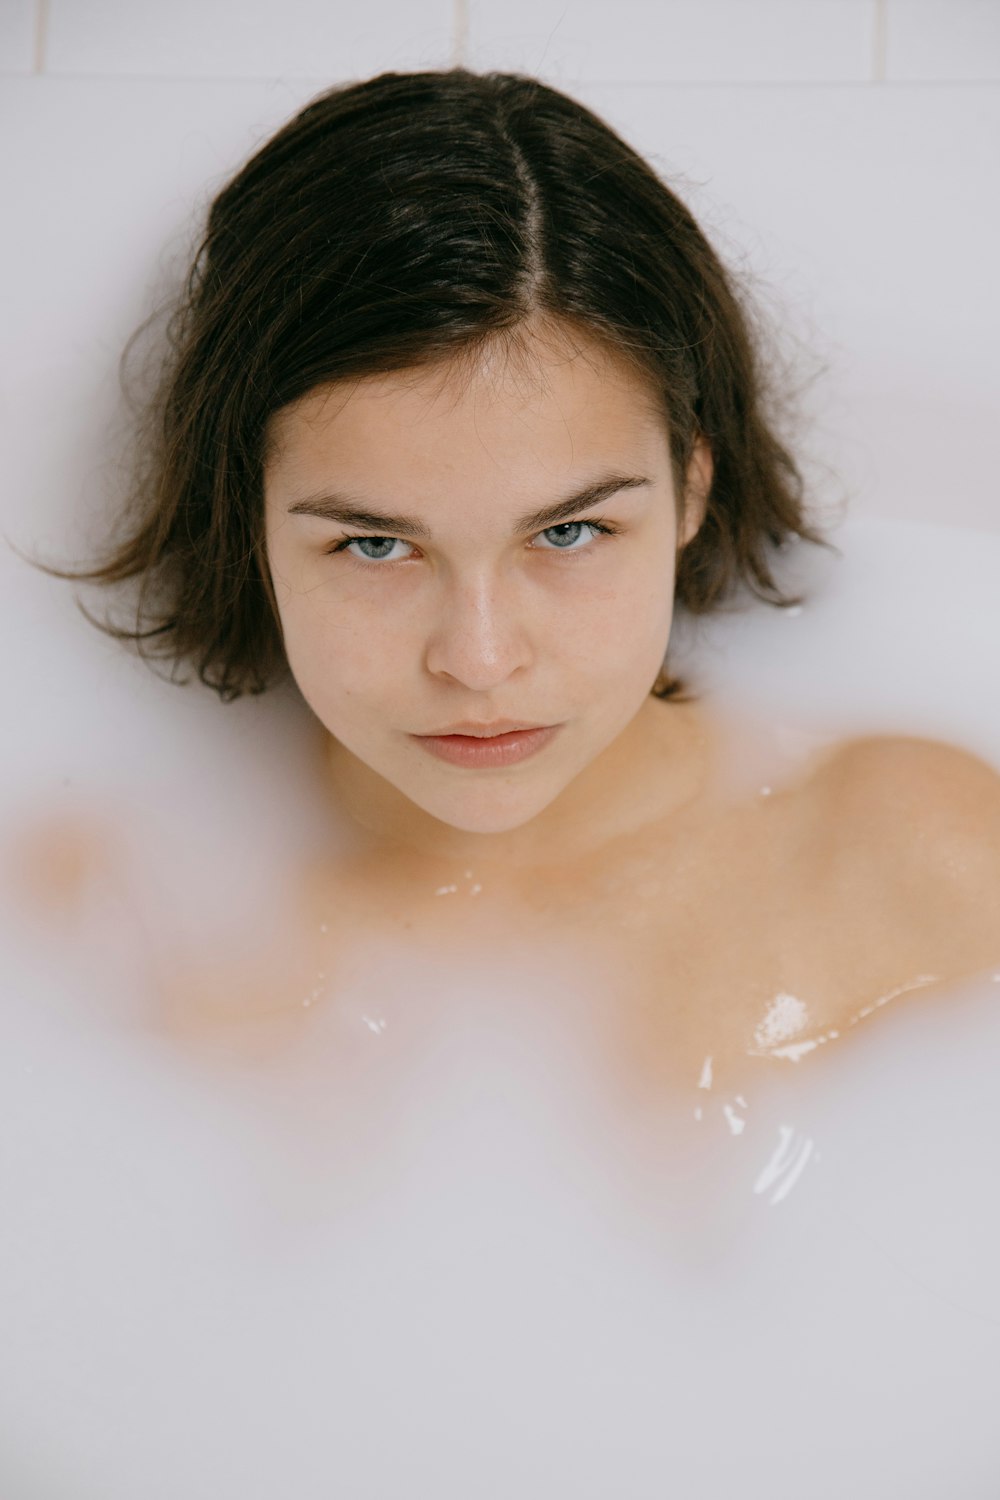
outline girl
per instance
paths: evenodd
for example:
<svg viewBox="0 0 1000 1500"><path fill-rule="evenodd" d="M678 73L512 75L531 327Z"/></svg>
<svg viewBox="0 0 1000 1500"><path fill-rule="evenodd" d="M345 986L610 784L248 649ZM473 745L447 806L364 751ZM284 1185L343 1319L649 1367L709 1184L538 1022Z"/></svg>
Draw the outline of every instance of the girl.
<svg viewBox="0 0 1000 1500"><path fill-rule="evenodd" d="M1000 776L971 754L932 742L888 736L838 744L794 784L736 798L722 769L740 749L731 730L667 668L673 608L709 613L741 583L776 608L791 605L772 577L772 550L794 540L830 547L806 513L800 471L768 419L763 359L729 277L687 209L636 153L589 110L529 77L457 70L381 76L322 94L266 143L217 196L171 328L173 350L147 430L147 464L123 540L101 565L56 576L141 584L136 628L100 627L176 663L187 662L226 703L291 674L323 732L322 790L344 838L337 857L310 871L299 892L300 925L272 966L175 972L163 1022L194 1041L253 1022L271 1039L304 1025L302 993L329 1000L352 959L390 935L445 955L501 953L512 941L554 944L620 1005L621 1039L657 1077L696 1082L706 1057L733 1073L751 1058L796 1059L893 995L975 973L1000 959Z"/></svg>

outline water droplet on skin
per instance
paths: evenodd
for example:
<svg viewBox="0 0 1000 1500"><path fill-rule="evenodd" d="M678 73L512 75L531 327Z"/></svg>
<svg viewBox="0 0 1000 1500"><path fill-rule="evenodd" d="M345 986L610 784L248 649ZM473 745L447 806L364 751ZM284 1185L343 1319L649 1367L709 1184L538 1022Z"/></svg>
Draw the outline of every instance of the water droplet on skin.
<svg viewBox="0 0 1000 1500"><path fill-rule="evenodd" d="M772 788L769 786L765 786L760 789L760 796L770 796L772 793Z"/></svg>
<svg viewBox="0 0 1000 1500"><path fill-rule="evenodd" d="M329 925L326 921L320 925L319 931L322 933L325 933L329 931Z"/></svg>
<svg viewBox="0 0 1000 1500"><path fill-rule="evenodd" d="M791 1043L784 1046L773 1048L766 1052L759 1052L754 1055L765 1055L777 1059L785 1059L797 1063L806 1055L817 1047L820 1043L814 1039L795 1044Z"/></svg>
<svg viewBox="0 0 1000 1500"><path fill-rule="evenodd" d="M731 1132L735 1135L741 1134L745 1127L745 1121L735 1113L735 1112L729 1104L723 1106L723 1112L729 1124Z"/></svg>
<svg viewBox="0 0 1000 1500"><path fill-rule="evenodd" d="M850 1024L854 1025L901 994L939 980L941 976L933 974L920 974L913 980L898 987L879 997L870 1005L862 1009L850 1019Z"/></svg>
<svg viewBox="0 0 1000 1500"><path fill-rule="evenodd" d="M475 895L480 893L482 889L482 884L477 883L472 886L470 894Z"/></svg>
<svg viewBox="0 0 1000 1500"><path fill-rule="evenodd" d="M709 1054L705 1059L697 1087L704 1089L710 1089L712 1085L712 1058Z"/></svg>
<svg viewBox="0 0 1000 1500"><path fill-rule="evenodd" d="M784 1042L804 1029L808 1016L807 1008L801 999L785 992L781 992L774 997L764 1019L754 1031L754 1039L759 1048L768 1048L779 1042Z"/></svg>
<svg viewBox="0 0 1000 1500"><path fill-rule="evenodd" d="M457 892L458 887L453 884L451 885L443 886L436 889L435 894L439 896Z"/></svg>

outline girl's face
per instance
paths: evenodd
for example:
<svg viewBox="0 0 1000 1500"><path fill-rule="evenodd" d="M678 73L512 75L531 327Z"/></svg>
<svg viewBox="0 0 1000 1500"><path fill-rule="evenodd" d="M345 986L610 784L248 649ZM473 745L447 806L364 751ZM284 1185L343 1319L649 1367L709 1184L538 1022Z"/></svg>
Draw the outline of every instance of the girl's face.
<svg viewBox="0 0 1000 1500"><path fill-rule="evenodd" d="M579 341L571 348L532 336L523 358L484 355L472 374L465 365L371 377L317 389L273 417L265 479L267 554L289 665L302 694L331 736L331 766L369 825L433 820L470 834L504 834L544 814L556 820L607 794L612 765L620 778L622 732L666 711L650 694L668 647L678 540L668 436L644 385L600 345ZM500 720L559 728L540 750L515 764L471 767L442 760L416 738ZM685 544L700 524L712 463L703 444L688 471L693 494ZM366 513L367 520L344 523L333 508Z"/></svg>

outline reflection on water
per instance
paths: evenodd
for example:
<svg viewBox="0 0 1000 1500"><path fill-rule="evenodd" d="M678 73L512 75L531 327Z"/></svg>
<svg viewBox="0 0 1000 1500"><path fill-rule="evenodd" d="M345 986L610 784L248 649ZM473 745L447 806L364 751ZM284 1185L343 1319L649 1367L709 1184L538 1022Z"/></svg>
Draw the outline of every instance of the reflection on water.
<svg viewBox="0 0 1000 1500"><path fill-rule="evenodd" d="M792 1189L814 1152L814 1141L809 1137L800 1137L793 1126L782 1124L779 1128L780 1141L774 1153L755 1181L753 1190L757 1194L765 1193L777 1183L777 1187L768 1200L771 1206L781 1202ZM815 1153L816 1162L820 1160L819 1154Z"/></svg>

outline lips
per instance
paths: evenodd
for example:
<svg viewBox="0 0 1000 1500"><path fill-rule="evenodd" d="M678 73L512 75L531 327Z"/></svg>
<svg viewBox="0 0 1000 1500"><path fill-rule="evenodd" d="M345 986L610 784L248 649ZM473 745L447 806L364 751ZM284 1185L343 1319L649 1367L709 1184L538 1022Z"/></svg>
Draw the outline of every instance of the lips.
<svg viewBox="0 0 1000 1500"><path fill-rule="evenodd" d="M425 749L438 758L457 766L485 769L511 766L530 757L547 745L558 732L561 726L557 724L488 735L451 733L446 735L412 737Z"/></svg>

